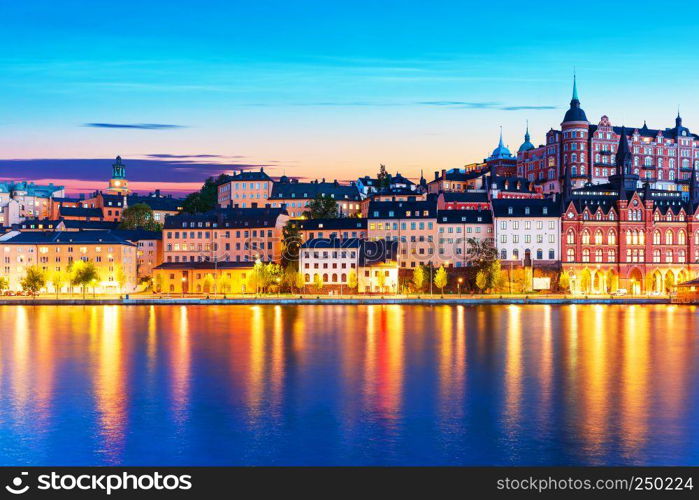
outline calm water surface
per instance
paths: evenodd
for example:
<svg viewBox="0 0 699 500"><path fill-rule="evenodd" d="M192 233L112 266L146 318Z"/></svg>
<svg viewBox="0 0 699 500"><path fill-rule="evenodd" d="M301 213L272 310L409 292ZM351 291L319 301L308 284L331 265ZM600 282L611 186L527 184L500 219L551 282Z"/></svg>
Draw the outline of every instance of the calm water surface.
<svg viewBox="0 0 699 500"><path fill-rule="evenodd" d="M529 306L433 307L388 305L384 306L130 306L0 307L0 464L29 464L497 464L699 464L699 310L688 307L648 306Z"/></svg>

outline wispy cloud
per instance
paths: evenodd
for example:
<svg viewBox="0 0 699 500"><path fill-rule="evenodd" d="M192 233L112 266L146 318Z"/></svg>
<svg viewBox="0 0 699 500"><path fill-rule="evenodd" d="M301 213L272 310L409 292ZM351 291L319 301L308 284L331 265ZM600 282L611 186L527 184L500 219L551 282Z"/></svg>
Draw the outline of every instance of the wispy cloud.
<svg viewBox="0 0 699 500"><path fill-rule="evenodd" d="M489 109L496 108L500 104L496 102L474 102L462 101L442 100L437 101L420 101L415 104L427 106L448 107L452 107L472 109Z"/></svg>
<svg viewBox="0 0 699 500"><path fill-rule="evenodd" d="M499 108L499 109L507 111L530 110L546 110L557 109L557 106L529 106L523 105L525 106L504 106Z"/></svg>
<svg viewBox="0 0 699 500"><path fill-rule="evenodd" d="M160 124L150 123L130 124L104 123L85 123L83 126L87 127L100 128L134 129L151 130L162 130L184 128L184 126L171 124Z"/></svg>

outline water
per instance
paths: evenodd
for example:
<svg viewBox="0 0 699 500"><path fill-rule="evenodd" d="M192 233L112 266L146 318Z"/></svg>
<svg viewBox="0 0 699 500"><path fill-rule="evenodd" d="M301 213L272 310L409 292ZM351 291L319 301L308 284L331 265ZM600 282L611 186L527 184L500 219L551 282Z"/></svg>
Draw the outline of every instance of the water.
<svg viewBox="0 0 699 500"><path fill-rule="evenodd" d="M0 307L0 465L67 465L292 464L311 465L517 464L536 465L560 464L699 465L699 324L696 308L659 306L529 306L431 307L390 305L386 306L129 306Z"/></svg>

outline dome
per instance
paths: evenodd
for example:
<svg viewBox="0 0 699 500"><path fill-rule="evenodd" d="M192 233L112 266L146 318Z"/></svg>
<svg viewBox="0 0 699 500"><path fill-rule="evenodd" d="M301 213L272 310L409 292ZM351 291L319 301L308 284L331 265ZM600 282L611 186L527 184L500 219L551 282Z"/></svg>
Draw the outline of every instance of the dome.
<svg viewBox="0 0 699 500"><path fill-rule="evenodd" d="M576 81L575 76L574 78L573 95L570 104L570 108L566 113L564 117L563 123L568 122L588 122L586 115L584 111L580 106L580 102L578 97Z"/></svg>
<svg viewBox="0 0 699 500"><path fill-rule="evenodd" d="M502 129L500 132L500 138L498 146L494 149L491 155L488 159L489 160L499 159L512 158L512 154L508 148L504 146L502 138Z"/></svg>
<svg viewBox="0 0 699 500"><path fill-rule="evenodd" d="M518 150L518 153L520 153L534 149L535 147L530 141L530 137L528 129L528 123L524 138L524 141Z"/></svg>

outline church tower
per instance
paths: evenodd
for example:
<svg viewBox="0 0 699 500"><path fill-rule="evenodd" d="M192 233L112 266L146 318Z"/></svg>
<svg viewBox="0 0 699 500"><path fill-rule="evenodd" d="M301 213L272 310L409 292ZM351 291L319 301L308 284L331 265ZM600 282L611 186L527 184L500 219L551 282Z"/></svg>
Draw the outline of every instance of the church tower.
<svg viewBox="0 0 699 500"><path fill-rule="evenodd" d="M128 187L128 181L126 178L126 172L125 167L120 156L117 156L115 162L112 166L112 177L109 182L109 187L107 191L110 194L116 194L127 195L131 192Z"/></svg>
<svg viewBox="0 0 699 500"><path fill-rule="evenodd" d="M561 170L569 169L567 174L575 188L582 187L587 180L591 180L591 171L589 163L590 155L588 150L589 140L589 124L584 111L581 107L578 95L576 78L574 74L573 91L570 107L567 111L561 124L562 136L562 161Z"/></svg>

